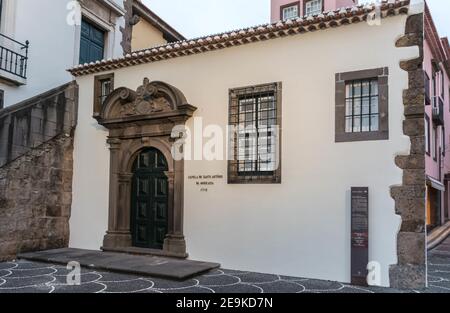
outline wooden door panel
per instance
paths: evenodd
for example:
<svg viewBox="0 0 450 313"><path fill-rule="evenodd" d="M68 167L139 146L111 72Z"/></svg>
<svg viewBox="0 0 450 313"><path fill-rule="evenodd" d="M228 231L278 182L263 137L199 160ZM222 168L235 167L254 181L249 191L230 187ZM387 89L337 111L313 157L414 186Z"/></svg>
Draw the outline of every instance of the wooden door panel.
<svg viewBox="0 0 450 313"><path fill-rule="evenodd" d="M165 222L167 219L167 205L166 203L156 202L154 206L155 209L154 210L155 215L154 217L155 221L160 222Z"/></svg>
<svg viewBox="0 0 450 313"><path fill-rule="evenodd" d="M132 189L132 216L131 225L133 245L147 248L162 249L165 237L168 231L168 181L164 172L167 171L167 163L162 153L155 149L147 149L139 154L133 167L134 172Z"/></svg>

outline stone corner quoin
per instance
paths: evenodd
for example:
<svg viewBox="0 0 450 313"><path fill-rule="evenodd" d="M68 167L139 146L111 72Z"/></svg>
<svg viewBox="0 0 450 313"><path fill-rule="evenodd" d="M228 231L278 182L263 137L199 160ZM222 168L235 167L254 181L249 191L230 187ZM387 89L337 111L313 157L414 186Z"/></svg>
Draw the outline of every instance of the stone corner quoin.
<svg viewBox="0 0 450 313"><path fill-rule="evenodd" d="M399 66L408 73L408 89L404 90L403 95L404 114L403 131L405 135L410 137L411 146L409 155L398 155L395 159L396 165L403 170L403 185L391 187L391 195L395 201L396 213L400 215L402 222L397 239L397 249L398 263L390 267L390 285L394 288L426 288L426 243L425 198L426 194L425 163L425 129L424 125L425 103L425 91L423 65L424 28L424 13L409 15L406 22L405 35L396 42L397 48L418 46L420 53L418 58L400 62Z"/></svg>

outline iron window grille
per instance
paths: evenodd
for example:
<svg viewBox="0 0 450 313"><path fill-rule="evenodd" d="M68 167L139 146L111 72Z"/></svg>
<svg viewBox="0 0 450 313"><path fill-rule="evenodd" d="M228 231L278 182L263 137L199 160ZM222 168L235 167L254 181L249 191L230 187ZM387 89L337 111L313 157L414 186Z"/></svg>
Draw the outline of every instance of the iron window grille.
<svg viewBox="0 0 450 313"><path fill-rule="evenodd" d="M229 165L229 183L236 183L258 182L275 183L280 182L279 146L280 116L280 84L269 84L264 85L234 89L230 91L230 102L229 119L232 132L230 135L231 142L230 146Z"/></svg>
<svg viewBox="0 0 450 313"><path fill-rule="evenodd" d="M369 69L340 73L336 73L335 98L335 142L340 143L362 141L389 140L389 71L388 67L381 68Z"/></svg>
<svg viewBox="0 0 450 313"><path fill-rule="evenodd" d="M346 82L346 96L345 131L348 133L363 132L373 132L379 130L379 108L378 85L378 81L377 77L372 79L357 80Z"/></svg>

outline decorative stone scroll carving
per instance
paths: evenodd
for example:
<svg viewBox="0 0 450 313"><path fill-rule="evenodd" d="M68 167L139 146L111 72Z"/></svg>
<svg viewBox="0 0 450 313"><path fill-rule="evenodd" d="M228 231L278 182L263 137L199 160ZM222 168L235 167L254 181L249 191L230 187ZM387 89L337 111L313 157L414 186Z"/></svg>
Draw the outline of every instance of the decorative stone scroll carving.
<svg viewBox="0 0 450 313"><path fill-rule="evenodd" d="M165 112L173 110L172 106L170 104L166 98L162 95L158 95L158 90L156 86L149 83L149 80L145 77L143 85L138 88L136 92L136 99L123 105L121 109L121 115L128 116L143 114L149 114L159 112Z"/></svg>
<svg viewBox="0 0 450 313"><path fill-rule="evenodd" d="M122 124L128 122L139 120L152 120L171 117L179 117L184 116L188 118L192 115L196 108L188 104L183 94L176 88L165 83L156 81L151 83L148 78L145 78L142 85L138 87L136 91L123 87L114 90L105 101L100 113L93 116L102 124L109 129L106 125L113 124Z"/></svg>

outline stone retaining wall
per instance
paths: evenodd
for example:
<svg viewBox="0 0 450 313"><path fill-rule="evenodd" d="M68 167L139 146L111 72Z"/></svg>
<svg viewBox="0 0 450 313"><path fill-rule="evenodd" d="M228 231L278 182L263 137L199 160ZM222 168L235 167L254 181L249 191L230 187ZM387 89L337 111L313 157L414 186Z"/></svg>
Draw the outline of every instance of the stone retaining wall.
<svg viewBox="0 0 450 313"><path fill-rule="evenodd" d="M1 146L1 154L10 156L0 167L0 261L11 260L15 258L17 253L67 247L69 238L69 221L72 197L73 153L73 136L76 123L77 97L77 88L76 84L71 83L15 106L9 107L0 111L1 118L10 122L8 129L9 144Z"/></svg>

